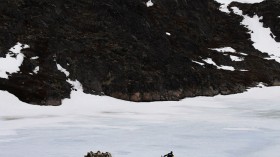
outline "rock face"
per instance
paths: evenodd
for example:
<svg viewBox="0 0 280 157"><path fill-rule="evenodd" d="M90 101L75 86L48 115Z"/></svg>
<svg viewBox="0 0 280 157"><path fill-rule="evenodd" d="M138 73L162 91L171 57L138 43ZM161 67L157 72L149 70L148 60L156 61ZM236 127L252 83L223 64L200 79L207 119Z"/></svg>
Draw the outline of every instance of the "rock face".
<svg viewBox="0 0 280 157"><path fill-rule="evenodd" d="M260 3L249 5L238 3L232 3L231 7L232 6L236 6L241 9L244 13L252 17L252 16L257 15L260 17L263 17L262 22L264 23L264 27L269 27L274 35L275 35L275 40L278 42L280 42L280 9L279 11L280 5L280 1L278 0L268 0L270 1L265 1Z"/></svg>
<svg viewBox="0 0 280 157"><path fill-rule="evenodd" d="M203 95L208 96L219 94L231 94L245 91L249 87L254 86L260 82L270 85L278 85L280 78L280 64L273 60L263 59L269 55L256 50L253 46L248 29L240 24L242 17L232 13L227 14L219 10L220 5L213 0L152 0L154 6L146 7L147 0L52 0L11 0L0 2L0 57L5 56L9 49L18 42L30 45L29 49L24 50L25 59L18 73L11 74L8 79L0 78L0 90L6 90L14 94L21 100L29 103L43 105L61 105L61 99L69 97L71 90L71 86L66 80L78 80L82 85L85 93L107 95L121 99L136 101L179 100L183 98ZM247 14L251 15L255 13L263 17L264 26L270 27L275 36L277 41L280 41L280 20L279 16L280 2L267 0L259 4L245 4L235 3L231 4L237 6ZM218 53L210 48L219 48L221 47L233 47L236 51L248 54L248 56L236 55L243 58L243 62L235 62L231 60L229 55ZM209 57L218 65L225 65L235 67L235 71L222 70L204 61ZM70 73L68 77L57 68L57 63ZM40 69L36 74L29 74L39 65ZM39 57L35 60L31 60L35 56ZM205 64L200 66L197 62Z"/></svg>
<svg viewBox="0 0 280 157"><path fill-rule="evenodd" d="M112 157L112 156L109 152L103 153L99 151L98 151L95 153L94 153L91 151L87 153L88 154L83 157Z"/></svg>

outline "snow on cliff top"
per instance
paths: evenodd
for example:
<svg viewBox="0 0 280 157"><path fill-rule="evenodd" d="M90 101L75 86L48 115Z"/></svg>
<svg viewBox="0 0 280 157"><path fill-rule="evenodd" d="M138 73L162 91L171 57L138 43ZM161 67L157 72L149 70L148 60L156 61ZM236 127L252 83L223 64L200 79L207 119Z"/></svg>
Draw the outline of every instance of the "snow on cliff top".
<svg viewBox="0 0 280 157"><path fill-rule="evenodd" d="M220 9L221 11L229 13L230 12L227 8L228 5L232 2L248 3L252 4L253 3L259 3L265 0L215 0L223 5L221 7Z"/></svg>

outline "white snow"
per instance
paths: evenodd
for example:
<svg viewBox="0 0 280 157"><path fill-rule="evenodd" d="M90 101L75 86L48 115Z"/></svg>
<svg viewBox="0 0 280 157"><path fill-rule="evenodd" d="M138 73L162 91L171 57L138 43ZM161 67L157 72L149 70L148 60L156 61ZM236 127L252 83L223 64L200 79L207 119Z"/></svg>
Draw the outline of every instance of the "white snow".
<svg viewBox="0 0 280 157"><path fill-rule="evenodd" d="M196 61L193 60L191 61L202 66L204 66L206 64Z"/></svg>
<svg viewBox="0 0 280 157"><path fill-rule="evenodd" d="M177 157L193 156L198 157L233 157L237 156L252 157L278 157L280 148L280 105L279 93L280 87L263 87L251 89L245 93L227 96L205 97L190 98L177 102L166 102L138 103L123 101L103 96L96 96L85 94L80 91L72 91L70 99L65 99L62 106L56 107L46 107L29 105L18 100L15 96L4 91L0 91L0 156L6 157L11 156L46 157L69 156L82 156L90 150L111 151L114 157L152 157L162 155L172 150Z"/></svg>
<svg viewBox="0 0 280 157"><path fill-rule="evenodd" d="M212 50L219 52L228 52L235 53L236 51L236 50L230 47L224 47L222 48L209 48Z"/></svg>
<svg viewBox="0 0 280 157"><path fill-rule="evenodd" d="M241 69L238 71L245 72L250 71L245 69Z"/></svg>
<svg viewBox="0 0 280 157"><path fill-rule="evenodd" d="M251 36L251 40L254 42L253 46L262 52L270 54L270 58L266 58L269 59L273 59L280 63L280 43L276 42L274 38L275 38L274 34L272 33L270 28L264 28L263 23L259 21L263 18L256 15L252 18L248 16L243 14L242 10L241 10L236 7L232 7L233 10L235 14L239 15L244 17L244 20L242 22L243 25L247 27L250 31ZM215 0L218 2L222 4L221 11L227 12L227 13L231 12L227 9L227 6L233 1L231 0ZM262 0L237 0L237 2L246 3L258 3L264 1ZM229 51L234 52L235 50L229 47L218 49L211 49L220 52L225 52Z"/></svg>
<svg viewBox="0 0 280 157"><path fill-rule="evenodd" d="M235 68L231 66L227 66L223 65L218 66L211 58L207 58L207 59L202 60L209 64L216 66L218 70L219 69L231 71L235 71Z"/></svg>
<svg viewBox="0 0 280 157"><path fill-rule="evenodd" d="M248 54L244 53L238 53L238 54L246 56L248 56Z"/></svg>
<svg viewBox="0 0 280 157"><path fill-rule="evenodd" d="M74 81L68 78L66 81L72 86L72 90L77 91L83 92L83 88L81 83L77 80ZM67 76L65 77L69 77L70 73L64 68L59 64L57 64L57 69L62 72Z"/></svg>
<svg viewBox="0 0 280 157"><path fill-rule="evenodd" d="M67 82L72 85L73 90L74 90L78 91L83 92L83 88L81 83L77 80L74 81L69 79L68 78Z"/></svg>
<svg viewBox="0 0 280 157"><path fill-rule="evenodd" d="M83 88L81 83L77 80L75 80L75 81L68 78L66 81L72 86L72 90L74 91L78 91L83 92ZM70 73L64 68L59 64L57 64L57 69L62 72L67 76L65 77L69 77ZM55 60L56 62L56 59Z"/></svg>
<svg viewBox="0 0 280 157"><path fill-rule="evenodd" d="M230 47L224 47L222 48L209 48L212 50L222 53L228 52L231 53L237 53L236 50ZM244 59L245 58L241 57L230 55L231 60L234 61L239 61L237 62L241 61L244 61ZM244 54L243 52L242 54ZM225 55L227 55L226 53ZM245 55L247 55L246 53Z"/></svg>
<svg viewBox="0 0 280 157"><path fill-rule="evenodd" d="M5 58L0 57L0 78L3 78L8 79L9 75L7 74L11 74L16 73L20 71L20 68L18 68L22 65L24 58L24 54L21 53L21 50L24 49L29 48L29 46L28 45L24 45L20 43L17 43L15 46L10 49L8 53L7 53Z"/></svg>
<svg viewBox="0 0 280 157"><path fill-rule="evenodd" d="M217 66L218 68L219 69L231 71L235 71L235 68L231 66L220 65L222 66Z"/></svg>
<svg viewBox="0 0 280 157"><path fill-rule="evenodd" d="M40 67L39 66L35 67L35 69L33 71L33 73L38 74L38 73L40 69Z"/></svg>
<svg viewBox="0 0 280 157"><path fill-rule="evenodd" d="M66 75L67 78L70 74L68 71L59 64L57 64L57 69Z"/></svg>
<svg viewBox="0 0 280 157"><path fill-rule="evenodd" d="M272 36L271 37L272 32L271 32L270 28L265 28L263 27L263 23L260 22L260 19L263 17L259 17L256 15L252 18L246 15L243 15L241 10L236 7L232 7L233 10L235 14L239 15L244 17L244 20L242 22L243 25L247 26L247 27L250 31L251 36L251 40L255 43L253 45L254 47L262 52L265 52L269 54L270 56L271 57L267 59L273 59L280 63L280 43L276 42Z"/></svg>
<svg viewBox="0 0 280 157"><path fill-rule="evenodd" d="M230 55L231 60L234 61L238 62L243 61L245 60L243 59L245 58L241 57Z"/></svg>
<svg viewBox="0 0 280 157"><path fill-rule="evenodd" d="M197 157L233 157L237 156L248 157L279 157L280 143L280 105L279 93L280 87L270 87L254 88L245 93L226 96L188 98L178 102L167 102L137 103L124 101L104 96L95 96L83 93L82 85L77 80L73 81L67 80L76 90L72 91L71 98L63 100L63 105L58 107L43 106L34 106L21 102L13 95L5 91L0 91L0 157L21 156L35 157L82 156L90 150L99 150L112 152L114 157L151 157L163 155L172 150L176 157L192 156ZM272 31L264 29L262 23L257 23L258 17L247 19L245 14L244 25L248 25L256 48L263 52L267 52L275 59L279 58L278 44L266 35ZM6 55L6 58L0 58L0 77L8 78L7 72L11 73L18 72L24 57L20 52L19 42L15 47L17 51ZM218 65L210 58L206 58L205 62L213 65L220 69L234 70L234 67ZM228 12L227 5L232 1L228 0L216 0L224 4L221 10ZM68 77L70 73L57 63L57 68ZM261 0L237 0L238 2L249 3L261 2ZM238 9L234 7L235 13L243 16ZM154 4L150 1L146 3L148 7ZM203 62L192 61L203 66ZM239 59L231 55L233 61ZM262 39L257 37L263 35Z"/></svg>
<svg viewBox="0 0 280 157"><path fill-rule="evenodd" d="M216 66L218 65L210 58L209 58L202 60L209 64Z"/></svg>
<svg viewBox="0 0 280 157"><path fill-rule="evenodd" d="M224 47L222 48L210 48L208 49L212 50L222 53L228 52L230 53L234 53L246 56L249 55L244 53L238 52L234 49L230 47ZM243 61L244 59L243 57L239 57L231 55L230 56L233 62L234 61ZM224 54L227 55L229 54Z"/></svg>
<svg viewBox="0 0 280 157"><path fill-rule="evenodd" d="M72 86L72 90L77 91L83 92L83 87L81 83L77 80L74 81L68 78L66 81ZM70 73L59 64L56 64L58 70L64 73L66 77L69 77Z"/></svg>
<svg viewBox="0 0 280 157"><path fill-rule="evenodd" d="M255 128L224 128L224 130L237 131L259 131L259 129Z"/></svg>
<svg viewBox="0 0 280 157"><path fill-rule="evenodd" d="M150 7L154 5L152 1L153 0L149 0L146 4L147 7Z"/></svg>
<svg viewBox="0 0 280 157"><path fill-rule="evenodd" d="M228 7L229 4L234 1L237 2L244 3L248 3L252 4L255 3L259 3L265 0L215 0L218 2L222 4L220 10L223 12L230 13L230 12L227 7Z"/></svg>
<svg viewBox="0 0 280 157"><path fill-rule="evenodd" d="M32 57L30 59L32 60L36 60L40 58L37 56Z"/></svg>

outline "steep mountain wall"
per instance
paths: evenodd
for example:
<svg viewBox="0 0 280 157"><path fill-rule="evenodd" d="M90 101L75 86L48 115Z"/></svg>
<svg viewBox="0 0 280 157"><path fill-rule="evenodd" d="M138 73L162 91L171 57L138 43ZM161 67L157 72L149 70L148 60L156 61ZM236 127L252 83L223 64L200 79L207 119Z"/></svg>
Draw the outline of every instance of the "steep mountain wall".
<svg viewBox="0 0 280 157"><path fill-rule="evenodd" d="M269 55L256 50L253 46L248 29L240 24L242 17L233 13L228 14L220 11L218 3L212 0L152 0L153 6L147 7L146 0L43 0L11 0L0 3L0 57L4 57L10 48L18 42L27 44L31 47L22 51L25 57L19 73L10 74L8 79L0 78L0 89L9 91L17 96L21 100L32 104L49 105L60 105L61 99L69 97L72 86L67 82L78 80L82 85L85 93L89 93L103 95L103 94L126 100L139 101L179 100L183 98L202 95L211 96L218 94L230 94L244 91L249 87L255 86L259 82L263 82L269 85L275 85L280 79L280 64L273 60L263 59ZM234 3L246 13L257 13L264 17L264 23L271 28L279 42L279 23L272 22L270 14L278 14L279 2L266 1L261 4L246 4ZM246 57L239 53L227 52L225 55L209 48L220 48L229 46L238 52L247 53ZM243 58L238 62L231 60L230 55ZM221 65L232 66L235 70L224 70ZM35 67L41 67L37 74L33 72ZM58 66L70 73L68 77ZM216 66L206 61L210 59L216 63ZM269 10L271 4L275 9ZM31 59L37 55L38 59Z"/></svg>

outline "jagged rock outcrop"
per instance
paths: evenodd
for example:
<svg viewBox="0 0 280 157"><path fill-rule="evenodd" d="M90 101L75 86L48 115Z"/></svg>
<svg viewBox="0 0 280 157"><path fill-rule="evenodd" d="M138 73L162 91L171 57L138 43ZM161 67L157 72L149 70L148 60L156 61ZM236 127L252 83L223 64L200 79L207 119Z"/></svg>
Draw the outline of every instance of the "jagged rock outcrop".
<svg viewBox="0 0 280 157"><path fill-rule="evenodd" d="M255 15L258 15L259 17L263 17L262 22L264 23L264 27L269 27L274 35L275 35L275 40L280 43L280 4L279 0L266 0L268 1L263 1L263 2L250 5L248 5L240 3L233 2L231 6L236 6L242 10L243 12L251 17Z"/></svg>
<svg viewBox="0 0 280 157"><path fill-rule="evenodd" d="M91 151L87 153L88 154L83 157L112 157L112 155L108 152L103 153L103 152L98 151L95 153L94 153Z"/></svg>
<svg viewBox="0 0 280 157"><path fill-rule="evenodd" d="M66 80L68 79L80 81L83 86L84 92L94 94L107 95L126 100L135 101L179 100L183 98L202 95L211 96L218 94L231 94L245 91L249 87L254 86L259 82L263 82L268 85L275 85L280 79L280 64L272 60L263 59L269 56L253 48L247 28L240 25L243 17L233 14L227 14L219 10L219 4L213 0L199 0L195 1L179 0L151 0L155 4L151 7L146 6L147 0L42 0L12 0L0 2L0 57L4 56L10 47L19 42L30 45L29 49L24 50L25 59L18 73L11 74L8 79L0 78L0 90L6 90L16 95L21 100L32 104L49 105L60 105L61 99L69 97L71 86ZM267 1L260 4L235 4L246 13L251 14L255 12L264 17L263 22L271 28L279 41L279 19L271 15L279 15L279 1ZM208 48L218 48L221 47L233 47L236 51L248 54L248 56L236 55L245 59L241 62L233 62L228 55L219 54ZM237 71L229 71L220 69L203 61L207 58L211 58L219 65L233 66ZM69 76L58 70L57 63L69 72ZM36 66L41 67L37 74L29 75ZM198 64L193 61L205 62L204 66ZM33 56L38 56L38 60L30 60ZM245 69L249 71L239 71Z"/></svg>

